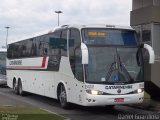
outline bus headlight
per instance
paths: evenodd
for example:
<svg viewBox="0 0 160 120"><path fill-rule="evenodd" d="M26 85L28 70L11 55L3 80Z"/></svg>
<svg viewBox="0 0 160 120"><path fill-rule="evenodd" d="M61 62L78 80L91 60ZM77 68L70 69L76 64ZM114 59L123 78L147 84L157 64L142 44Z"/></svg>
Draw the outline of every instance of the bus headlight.
<svg viewBox="0 0 160 120"><path fill-rule="evenodd" d="M103 95L103 92L98 90L87 90L85 91L89 94L96 95Z"/></svg>
<svg viewBox="0 0 160 120"><path fill-rule="evenodd" d="M138 90L137 88L137 93L141 93L145 90L143 88L139 88Z"/></svg>

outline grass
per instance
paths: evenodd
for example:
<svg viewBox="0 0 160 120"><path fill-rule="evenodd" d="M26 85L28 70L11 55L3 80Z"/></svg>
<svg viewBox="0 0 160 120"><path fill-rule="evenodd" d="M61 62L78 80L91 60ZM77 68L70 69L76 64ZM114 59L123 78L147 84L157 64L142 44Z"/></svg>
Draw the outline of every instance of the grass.
<svg viewBox="0 0 160 120"><path fill-rule="evenodd" d="M144 99L151 99L151 97L145 90L144 95Z"/></svg>
<svg viewBox="0 0 160 120"><path fill-rule="evenodd" d="M11 120L9 119L13 120L11 119L18 120L64 120L64 118L55 114L53 114L41 109L33 107L15 106L0 106L0 120Z"/></svg>
<svg viewBox="0 0 160 120"><path fill-rule="evenodd" d="M147 103L149 104L144 107L148 110L155 110L160 108L160 103L156 102L157 103L154 103L150 102L152 103ZM145 100L149 99L148 100L152 98L151 97L146 91L144 94L144 99L147 99Z"/></svg>

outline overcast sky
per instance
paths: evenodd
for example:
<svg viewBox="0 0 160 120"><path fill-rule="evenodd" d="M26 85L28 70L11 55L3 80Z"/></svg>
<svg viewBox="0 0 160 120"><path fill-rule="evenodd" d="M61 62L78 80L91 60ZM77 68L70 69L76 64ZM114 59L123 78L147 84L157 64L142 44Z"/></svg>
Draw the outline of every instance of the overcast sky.
<svg viewBox="0 0 160 120"><path fill-rule="evenodd" d="M60 24L96 24L94 23L101 24L107 24L126 25L130 25L130 13L132 6L132 0L0 0L0 46L5 45L6 35L6 30L4 27L8 26L12 28L9 29L9 35L8 42L16 41L28 36L32 36L33 34L41 31L48 30L57 26L57 15L55 12L56 10L60 10L64 12L60 15Z"/></svg>

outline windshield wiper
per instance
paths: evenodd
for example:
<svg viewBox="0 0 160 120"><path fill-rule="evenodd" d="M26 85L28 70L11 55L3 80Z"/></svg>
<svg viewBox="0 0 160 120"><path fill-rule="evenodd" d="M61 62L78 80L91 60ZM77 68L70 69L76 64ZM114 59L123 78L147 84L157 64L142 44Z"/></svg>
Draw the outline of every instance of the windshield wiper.
<svg viewBox="0 0 160 120"><path fill-rule="evenodd" d="M113 75L115 82L117 82L121 81L122 82L126 82L133 81L133 79L130 75L125 67L122 63L121 59L117 51L117 47L116 50L116 55L114 57L114 61L111 65L106 76L106 81L109 81L113 74L114 76ZM111 80L111 82L114 82L114 81ZM127 81L125 81L126 79L127 77Z"/></svg>
<svg viewBox="0 0 160 120"><path fill-rule="evenodd" d="M123 64L122 64L120 56L119 57L119 64L122 71L124 71L125 75L127 75L128 79L130 82L135 81L133 79Z"/></svg>
<svg viewBox="0 0 160 120"><path fill-rule="evenodd" d="M118 70L117 66L118 67L115 56L114 54L114 61L111 65L106 76L106 81L110 81L109 80L111 76L114 71L118 71L117 68Z"/></svg>

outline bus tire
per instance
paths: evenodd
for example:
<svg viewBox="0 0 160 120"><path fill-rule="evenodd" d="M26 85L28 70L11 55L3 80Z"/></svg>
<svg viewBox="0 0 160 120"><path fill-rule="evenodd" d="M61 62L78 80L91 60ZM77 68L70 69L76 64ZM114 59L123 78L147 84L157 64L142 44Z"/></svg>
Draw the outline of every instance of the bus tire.
<svg viewBox="0 0 160 120"><path fill-rule="evenodd" d="M19 94L16 82L16 79L14 79L13 82L13 89L14 93L18 95Z"/></svg>
<svg viewBox="0 0 160 120"><path fill-rule="evenodd" d="M19 95L23 96L24 94L24 93L21 80L18 80L18 89Z"/></svg>
<svg viewBox="0 0 160 120"><path fill-rule="evenodd" d="M61 84L60 87L59 91L60 89L59 94L59 96L58 97L62 108L66 109L69 108L69 103L67 101L67 95L64 85Z"/></svg>

